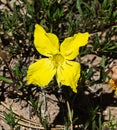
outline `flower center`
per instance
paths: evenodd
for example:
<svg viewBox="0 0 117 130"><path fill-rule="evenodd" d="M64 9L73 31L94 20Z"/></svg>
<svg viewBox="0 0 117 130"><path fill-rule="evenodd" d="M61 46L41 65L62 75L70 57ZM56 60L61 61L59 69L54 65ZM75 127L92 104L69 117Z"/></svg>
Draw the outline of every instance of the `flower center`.
<svg viewBox="0 0 117 130"><path fill-rule="evenodd" d="M57 54L53 56L53 60L55 67L57 67L63 63L64 62L64 58L61 54Z"/></svg>

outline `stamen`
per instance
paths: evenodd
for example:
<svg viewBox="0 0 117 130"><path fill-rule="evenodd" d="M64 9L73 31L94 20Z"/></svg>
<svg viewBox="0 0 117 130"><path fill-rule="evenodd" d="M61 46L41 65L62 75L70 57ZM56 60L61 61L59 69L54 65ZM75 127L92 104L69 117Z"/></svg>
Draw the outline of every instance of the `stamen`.
<svg viewBox="0 0 117 130"><path fill-rule="evenodd" d="M62 65L64 61L64 57L60 54L57 54L53 56L52 60L56 68L57 67Z"/></svg>

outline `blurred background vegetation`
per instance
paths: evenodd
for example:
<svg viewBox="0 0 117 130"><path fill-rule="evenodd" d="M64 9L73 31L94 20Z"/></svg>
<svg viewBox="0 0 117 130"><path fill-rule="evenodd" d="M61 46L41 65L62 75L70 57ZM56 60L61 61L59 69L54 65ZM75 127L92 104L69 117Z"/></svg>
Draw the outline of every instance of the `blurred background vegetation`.
<svg viewBox="0 0 117 130"><path fill-rule="evenodd" d="M109 77L108 72L114 63L117 58L117 1L115 0L59 0L16 0L18 1L9 0L5 1L1 0L0 3L0 57L0 74L1 86L0 88L2 101L4 101L4 92L9 90L7 89L10 88L10 93L14 93L15 90L16 97L19 97L19 90L21 94L32 89L26 85L26 72L29 65L35 59L40 57L33 44L33 37L34 27L36 23L41 25L49 32L55 33L59 38L62 43L63 39L74 34L78 32L90 32L90 38L89 43L87 46L80 48L80 54L77 60L81 63L82 67L81 77L79 81L79 92L74 97L74 94L65 94L70 98L67 100L71 100L73 96L76 102L78 100L77 106L74 106L74 104L70 104L76 116L74 118L78 118L78 125L82 124L84 125L76 129L102 130L103 117L101 116L102 112L105 108L102 104L101 97L95 98L98 94L98 89L93 86L101 83L104 84L108 82ZM101 58L100 64L94 66L86 64L82 59L85 56L90 54L95 56L92 61L97 57ZM85 108L85 105L82 104L81 96L87 98L84 92L86 89L89 93L88 107ZM92 78L94 75L94 69L99 72L99 79ZM107 125L111 128L113 124L113 121L110 117L110 121ZM3 83L7 83L7 86L3 86ZM114 130L116 124L115 124L112 130ZM27 93L28 100L30 100ZM54 86L51 83L50 86Z"/></svg>

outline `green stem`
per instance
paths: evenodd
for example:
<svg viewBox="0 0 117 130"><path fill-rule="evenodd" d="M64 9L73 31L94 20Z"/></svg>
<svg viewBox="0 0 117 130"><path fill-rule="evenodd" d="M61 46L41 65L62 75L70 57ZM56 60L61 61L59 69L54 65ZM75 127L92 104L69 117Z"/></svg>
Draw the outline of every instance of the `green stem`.
<svg viewBox="0 0 117 130"><path fill-rule="evenodd" d="M72 118L72 114L68 100L67 101L67 107L69 116L70 122L70 129L73 130L73 125Z"/></svg>

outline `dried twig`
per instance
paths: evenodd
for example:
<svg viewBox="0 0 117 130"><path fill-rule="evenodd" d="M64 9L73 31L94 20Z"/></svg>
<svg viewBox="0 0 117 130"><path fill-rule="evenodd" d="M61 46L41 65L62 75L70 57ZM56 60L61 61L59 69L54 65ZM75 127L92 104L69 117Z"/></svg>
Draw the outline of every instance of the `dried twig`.
<svg viewBox="0 0 117 130"><path fill-rule="evenodd" d="M35 122L25 118L17 113L18 112L13 111L13 112L16 116L17 119L22 118L18 121L18 125L19 125L26 127L31 128L34 129L32 128L40 130L44 130L44 128L45 127L41 126ZM51 128L51 130L61 130L59 129L63 130L64 129L63 126L59 125L56 125L56 128ZM10 110L10 106L9 108L4 102L1 102L2 106L3 106L8 110ZM0 111L0 118L1 118L5 120L5 116L3 115L3 111Z"/></svg>

